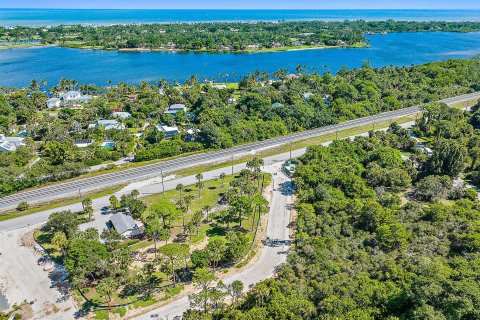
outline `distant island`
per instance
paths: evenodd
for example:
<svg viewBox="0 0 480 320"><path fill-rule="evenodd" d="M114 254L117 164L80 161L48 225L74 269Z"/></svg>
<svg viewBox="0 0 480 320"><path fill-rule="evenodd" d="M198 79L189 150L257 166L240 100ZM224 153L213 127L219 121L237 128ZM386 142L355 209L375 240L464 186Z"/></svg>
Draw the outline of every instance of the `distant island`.
<svg viewBox="0 0 480 320"><path fill-rule="evenodd" d="M452 22L430 21L426 22L410 21L371 21L358 20L341 22L335 21L249 22L176 23L168 24L142 24L99 26L89 25L66 25L50 27L0 27L0 48L22 47L44 45L54 45L74 48L129 51L163 51L198 52L263 52L345 47L364 47L370 45L366 35L385 34L392 32L431 32L435 31L454 32L467 32L480 31L480 22Z"/></svg>

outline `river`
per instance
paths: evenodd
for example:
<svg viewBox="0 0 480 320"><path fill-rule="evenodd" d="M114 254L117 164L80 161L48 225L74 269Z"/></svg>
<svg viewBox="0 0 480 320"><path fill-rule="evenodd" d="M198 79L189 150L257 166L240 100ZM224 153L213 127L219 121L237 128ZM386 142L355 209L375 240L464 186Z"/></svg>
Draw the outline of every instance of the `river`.
<svg viewBox="0 0 480 320"><path fill-rule="evenodd" d="M205 76L219 78L219 74L229 74L228 82L234 80L233 74L237 73L237 81L240 76L256 70L273 72L285 67L292 71L300 64L322 70L324 65L334 73L344 66L352 68L361 66L363 61L369 61L372 67L377 67L393 65L402 66L456 58L470 58L480 53L480 33L459 33L436 32L432 33L393 33L384 36L380 35L368 36L372 46L368 48L346 48L260 53L177 53L159 52L123 53L115 51L85 50L56 47L0 50L0 85L14 87L28 86L32 79L46 79L49 85L55 85L62 76L83 83L106 85L108 80L116 82L138 83L142 81L152 81L162 78L181 81L196 73L202 80Z"/></svg>

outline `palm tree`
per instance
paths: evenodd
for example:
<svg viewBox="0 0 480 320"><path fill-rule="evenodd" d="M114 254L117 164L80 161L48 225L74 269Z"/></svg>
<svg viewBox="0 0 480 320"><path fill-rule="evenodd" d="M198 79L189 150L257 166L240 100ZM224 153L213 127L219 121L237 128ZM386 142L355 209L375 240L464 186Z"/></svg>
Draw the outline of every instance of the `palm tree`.
<svg viewBox="0 0 480 320"><path fill-rule="evenodd" d="M184 185L180 183L181 184L177 184L176 189L176 191L179 191L179 201L183 200L182 199L182 193L184 189Z"/></svg>
<svg viewBox="0 0 480 320"><path fill-rule="evenodd" d="M227 175L223 172L219 175L221 176L219 176L222 181L221 187L224 188L224 183L226 176Z"/></svg>
<svg viewBox="0 0 480 320"><path fill-rule="evenodd" d="M209 218L210 210L213 208L209 205L205 205L202 209L206 214L206 219L208 222Z"/></svg>

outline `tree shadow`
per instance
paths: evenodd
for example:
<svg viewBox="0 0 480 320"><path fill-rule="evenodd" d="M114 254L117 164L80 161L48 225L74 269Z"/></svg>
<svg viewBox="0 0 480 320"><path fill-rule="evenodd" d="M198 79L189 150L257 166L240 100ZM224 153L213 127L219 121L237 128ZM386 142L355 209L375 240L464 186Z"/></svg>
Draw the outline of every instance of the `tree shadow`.
<svg viewBox="0 0 480 320"><path fill-rule="evenodd" d="M225 236L227 232L226 228L222 226L215 224L213 224L211 228L206 231L206 235L209 237L218 236Z"/></svg>

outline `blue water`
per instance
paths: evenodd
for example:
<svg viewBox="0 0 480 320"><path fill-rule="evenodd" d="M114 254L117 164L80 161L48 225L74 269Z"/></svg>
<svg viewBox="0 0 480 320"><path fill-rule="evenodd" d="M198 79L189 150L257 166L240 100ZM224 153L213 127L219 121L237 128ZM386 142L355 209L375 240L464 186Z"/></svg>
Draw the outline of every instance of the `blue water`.
<svg viewBox="0 0 480 320"><path fill-rule="evenodd" d="M0 9L0 25L5 26L27 25L31 26L69 24L115 24L138 23L188 22L211 21L254 21L301 20L343 20L347 19L384 20L388 19L401 20L416 20L475 21L480 20L480 10L147 10L81 9L74 10L70 9Z"/></svg>
<svg viewBox="0 0 480 320"><path fill-rule="evenodd" d="M115 82L137 83L143 80L151 81L163 78L171 81L176 80L183 81L194 73L202 79L206 76L219 78L219 73L230 74L229 81L234 80L232 73L236 72L240 76L256 70L274 72L283 67L293 71L297 65L302 64L322 70L324 65L334 72L338 71L342 66L359 67L363 61L368 60L373 67L417 64L454 58L469 58L480 54L480 33L440 33L394 33L383 36L379 35L369 36L371 48L354 48L311 50L267 53L244 53L240 54L228 53L211 54L150 52L142 53L122 53L115 51L94 51L53 47L43 48L0 50L0 85L16 87L28 86L32 79L46 79L49 85L57 84L61 76L84 83L106 85L108 80Z"/></svg>

